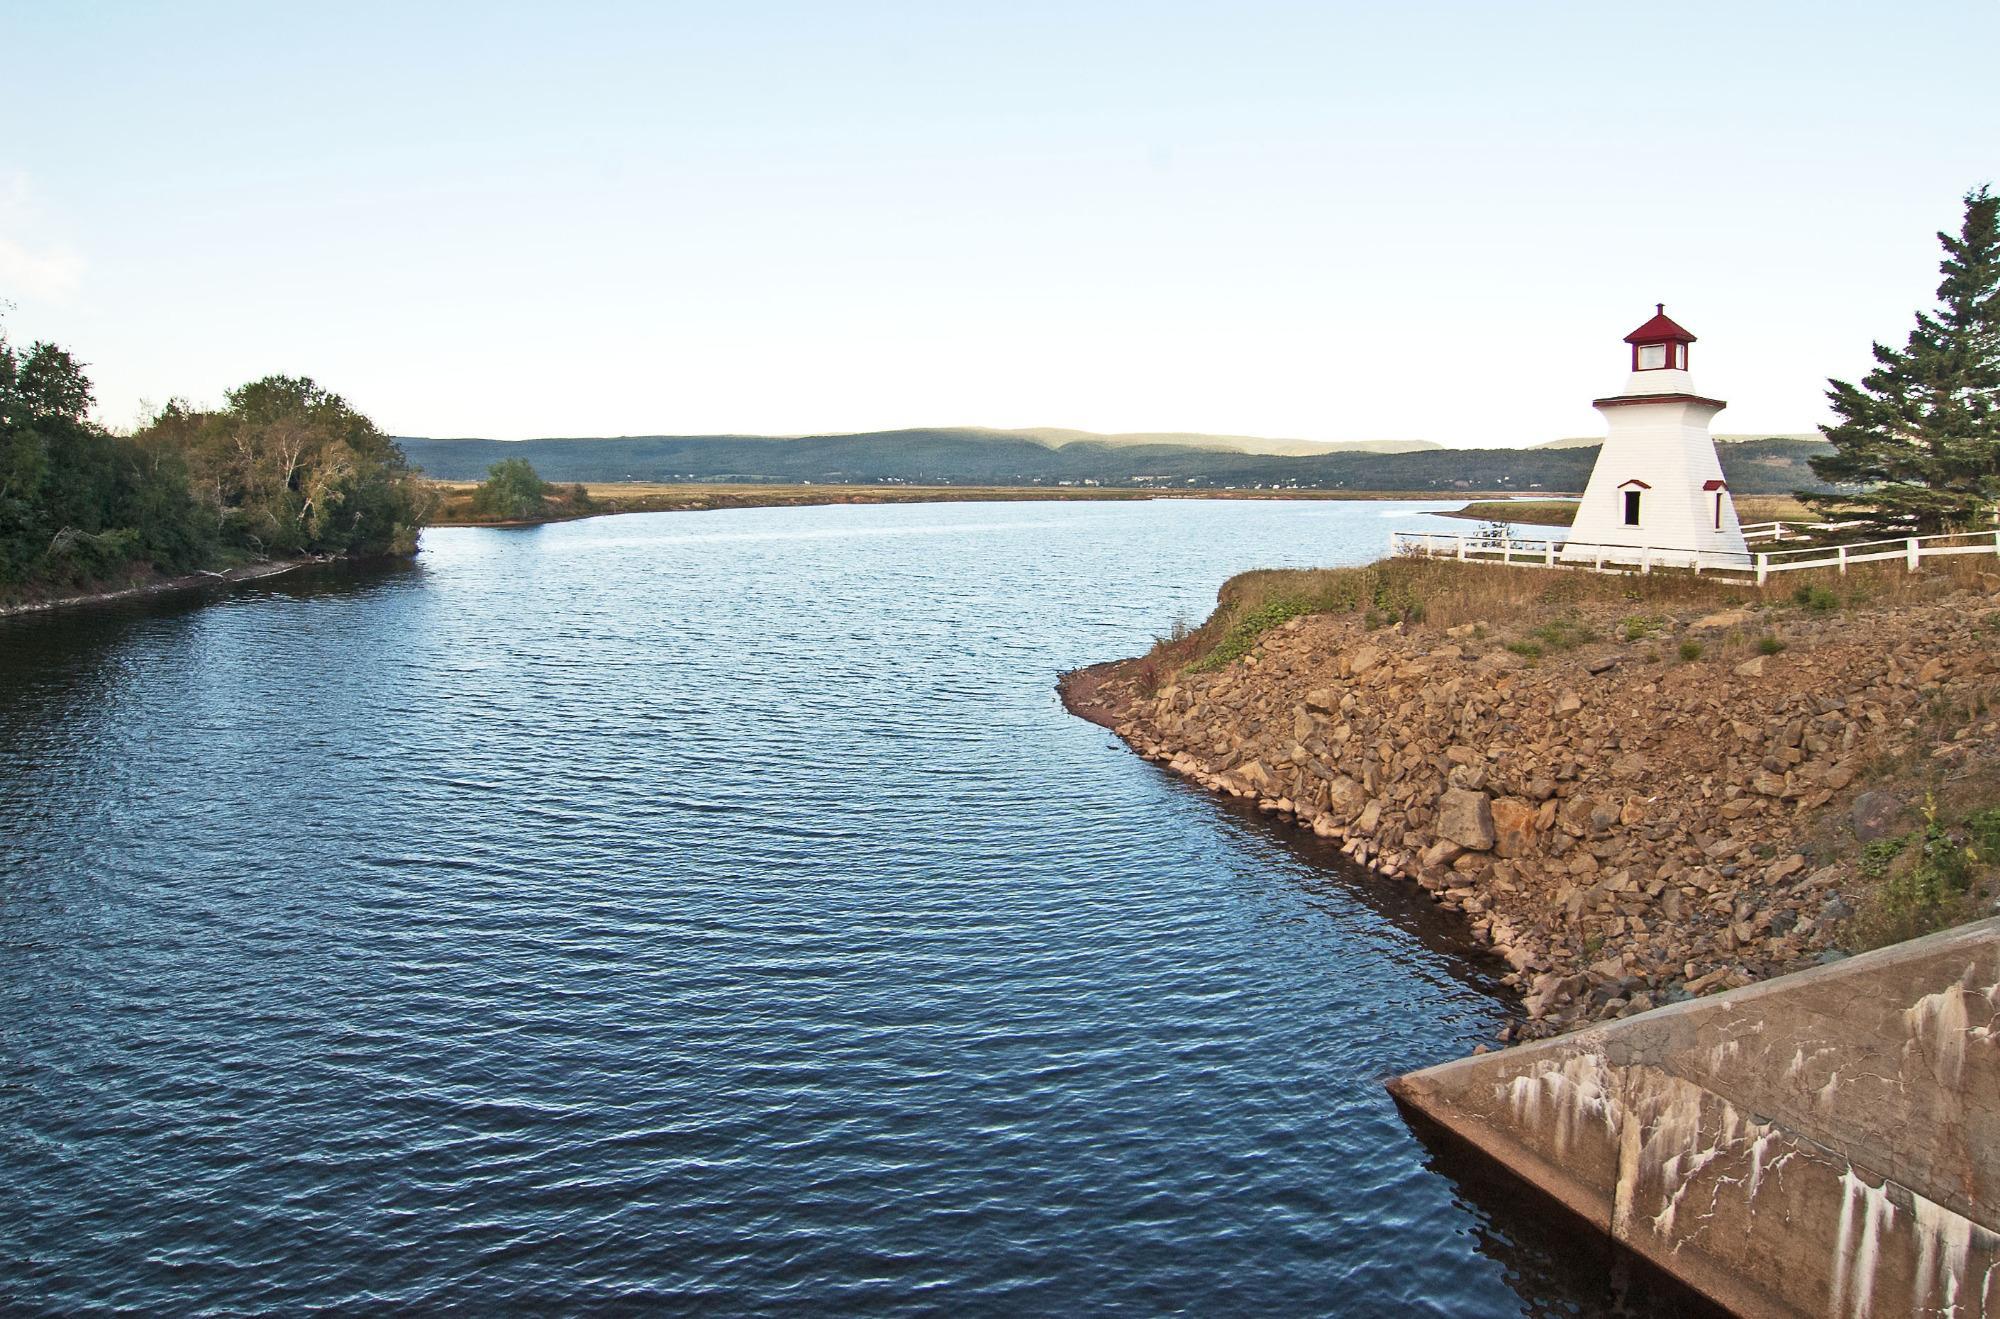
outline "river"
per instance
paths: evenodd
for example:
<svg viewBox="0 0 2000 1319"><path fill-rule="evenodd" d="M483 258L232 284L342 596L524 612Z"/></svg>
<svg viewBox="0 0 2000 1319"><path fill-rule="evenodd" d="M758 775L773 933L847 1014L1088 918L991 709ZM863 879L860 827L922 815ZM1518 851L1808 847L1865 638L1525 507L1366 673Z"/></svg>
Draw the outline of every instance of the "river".
<svg viewBox="0 0 2000 1319"><path fill-rule="evenodd" d="M1432 504L1165 501L801 508L622 516L523 530L434 529L413 566L290 577L220 595L0 621L0 1308L13 1312L389 1309L1047 1313L1668 1314L1684 1299L1626 1271L1585 1232L1408 1129L1380 1087L1385 1075L1464 1054L1508 1019L1509 1001L1459 923L1299 834L1185 786L1059 708L1058 671L1139 651L1178 617L1199 622L1224 577L1248 567L1365 562Z"/></svg>

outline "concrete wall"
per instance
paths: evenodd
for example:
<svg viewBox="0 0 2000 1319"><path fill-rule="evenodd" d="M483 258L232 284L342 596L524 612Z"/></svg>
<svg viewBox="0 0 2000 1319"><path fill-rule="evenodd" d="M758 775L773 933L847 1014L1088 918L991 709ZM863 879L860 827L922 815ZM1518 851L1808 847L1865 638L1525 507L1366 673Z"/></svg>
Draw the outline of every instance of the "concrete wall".
<svg viewBox="0 0 2000 1319"><path fill-rule="evenodd" d="M2000 1315L2000 919L1989 920L1722 995L1691 1001L1535 1044L1416 1072L1390 1083L1396 1097L1489 1154L1650 1260L1743 1315Z"/></svg>

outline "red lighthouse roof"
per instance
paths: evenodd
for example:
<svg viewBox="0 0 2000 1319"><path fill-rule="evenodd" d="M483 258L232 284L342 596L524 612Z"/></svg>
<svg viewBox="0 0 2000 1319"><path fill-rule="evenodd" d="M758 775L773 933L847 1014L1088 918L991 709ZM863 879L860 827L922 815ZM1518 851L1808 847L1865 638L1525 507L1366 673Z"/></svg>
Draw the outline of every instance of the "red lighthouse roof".
<svg viewBox="0 0 2000 1319"><path fill-rule="evenodd" d="M1647 344L1672 342L1691 343L1697 338L1664 314L1664 303L1658 303L1654 317L1624 338L1625 342L1633 344Z"/></svg>

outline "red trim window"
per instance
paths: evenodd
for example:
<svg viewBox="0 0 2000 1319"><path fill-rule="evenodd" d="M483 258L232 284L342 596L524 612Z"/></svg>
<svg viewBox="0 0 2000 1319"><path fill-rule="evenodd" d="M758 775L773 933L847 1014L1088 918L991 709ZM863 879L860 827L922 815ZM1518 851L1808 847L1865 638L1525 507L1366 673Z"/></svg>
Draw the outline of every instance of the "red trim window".
<svg viewBox="0 0 2000 1319"><path fill-rule="evenodd" d="M1619 491L1622 497L1622 525L1636 527L1640 525L1641 493L1650 488L1648 484L1634 477L1620 484Z"/></svg>
<svg viewBox="0 0 2000 1319"><path fill-rule="evenodd" d="M1714 496L1714 528L1719 531L1723 524L1723 503L1727 488L1726 483L1718 479L1711 479L1703 484L1704 491L1712 492Z"/></svg>
<svg viewBox="0 0 2000 1319"><path fill-rule="evenodd" d="M1669 369L1687 370L1688 345L1677 341L1633 344L1633 370L1638 371Z"/></svg>

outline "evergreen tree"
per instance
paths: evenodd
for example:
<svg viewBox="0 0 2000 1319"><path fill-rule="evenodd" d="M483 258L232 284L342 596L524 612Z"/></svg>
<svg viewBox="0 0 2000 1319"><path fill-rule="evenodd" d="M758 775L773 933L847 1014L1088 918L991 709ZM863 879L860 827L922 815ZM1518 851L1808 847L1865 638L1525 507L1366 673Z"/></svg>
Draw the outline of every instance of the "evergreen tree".
<svg viewBox="0 0 2000 1319"><path fill-rule="evenodd" d="M1945 251L1937 314L1918 313L1916 326L1901 351L1874 344L1875 367L1857 385L1830 379L1829 398L1839 421L1822 429L1835 452L1810 460L1815 476L1837 485L1863 486L1879 520L1932 529L1970 527L1989 523L2000 495L2000 199L1986 185L1967 194L1960 235L1938 234ZM1806 495L1823 509L1843 502L1838 496Z"/></svg>

